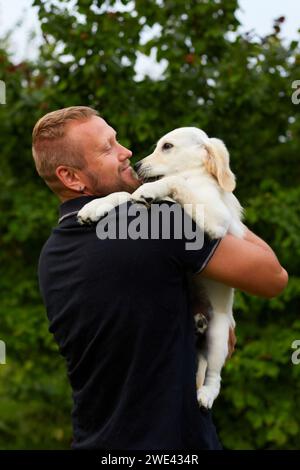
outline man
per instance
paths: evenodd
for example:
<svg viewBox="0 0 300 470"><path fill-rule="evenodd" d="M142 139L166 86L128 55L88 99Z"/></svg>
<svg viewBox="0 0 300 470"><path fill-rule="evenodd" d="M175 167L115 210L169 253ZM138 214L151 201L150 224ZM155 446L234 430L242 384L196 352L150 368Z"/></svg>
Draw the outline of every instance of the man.
<svg viewBox="0 0 300 470"><path fill-rule="evenodd" d="M249 231L242 241L228 234L221 240L209 240L206 236L203 248L193 251L186 250L184 241L171 236L169 240L159 239L111 239L101 240L96 237L96 226L80 226L75 216L87 201L118 191L132 192L141 184L129 164L132 153L117 141L115 131L89 107L71 107L47 114L36 125L33 132L33 154L37 171L62 202L60 209L60 221L43 248L39 264L39 281L52 332L66 361L74 400L72 415L74 437L72 448L77 449L221 449L209 411L199 407L196 398L196 360L194 328L186 280L187 271L212 278L255 295L272 297L280 293L287 283L287 274L268 245ZM121 206L118 213L119 223L124 216Z"/></svg>

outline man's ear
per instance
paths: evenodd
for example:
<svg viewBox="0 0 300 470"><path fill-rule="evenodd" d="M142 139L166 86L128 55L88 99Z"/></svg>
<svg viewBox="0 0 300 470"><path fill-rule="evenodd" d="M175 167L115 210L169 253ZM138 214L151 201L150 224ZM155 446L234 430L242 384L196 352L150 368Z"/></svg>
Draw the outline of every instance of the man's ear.
<svg viewBox="0 0 300 470"><path fill-rule="evenodd" d="M228 192L232 192L235 188L236 184L234 175L230 169L229 162L229 154L227 149L224 143L220 139L214 138L210 138L208 143L205 146L207 153L204 162L206 170L216 178L219 184L222 189Z"/></svg>
<svg viewBox="0 0 300 470"><path fill-rule="evenodd" d="M65 187L69 189L77 192L81 192L84 187L85 187L80 178L77 171L71 167L61 165L56 168L56 169L55 173L57 177Z"/></svg>

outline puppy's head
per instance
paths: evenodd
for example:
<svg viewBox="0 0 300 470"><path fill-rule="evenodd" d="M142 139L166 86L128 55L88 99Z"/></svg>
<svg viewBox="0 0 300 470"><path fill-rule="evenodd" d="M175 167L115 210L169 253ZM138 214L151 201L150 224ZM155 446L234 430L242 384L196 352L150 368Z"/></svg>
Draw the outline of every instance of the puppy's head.
<svg viewBox="0 0 300 470"><path fill-rule="evenodd" d="M233 191L235 184L235 178L229 167L229 154L223 142L218 139L210 139L205 132L200 129L193 127L183 127L174 130L165 135L159 140L153 153L137 163L136 168L139 176L149 181L165 176L169 176L179 174L186 171L202 169L215 177L222 188L227 191Z"/></svg>
<svg viewBox="0 0 300 470"><path fill-rule="evenodd" d="M187 170L196 169L199 165L199 141L195 132L195 128L178 128L163 136L157 143L154 152L136 164L136 169L139 176L149 181L158 177L175 175Z"/></svg>

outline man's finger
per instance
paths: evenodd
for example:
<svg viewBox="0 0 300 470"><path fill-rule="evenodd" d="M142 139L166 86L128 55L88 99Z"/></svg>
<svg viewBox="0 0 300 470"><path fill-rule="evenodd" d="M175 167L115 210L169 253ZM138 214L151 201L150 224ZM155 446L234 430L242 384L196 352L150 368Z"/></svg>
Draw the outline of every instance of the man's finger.
<svg viewBox="0 0 300 470"><path fill-rule="evenodd" d="M234 351L237 340L235 333L235 329L231 327L229 329L228 346L228 354L227 359L231 358L232 355Z"/></svg>

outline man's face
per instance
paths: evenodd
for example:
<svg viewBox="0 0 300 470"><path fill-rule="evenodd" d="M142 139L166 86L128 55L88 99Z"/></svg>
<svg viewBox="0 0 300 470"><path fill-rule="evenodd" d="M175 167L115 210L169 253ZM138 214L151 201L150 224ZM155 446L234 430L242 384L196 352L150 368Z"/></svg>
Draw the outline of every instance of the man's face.
<svg viewBox="0 0 300 470"><path fill-rule="evenodd" d="M140 184L137 175L131 167L129 159L131 158L132 152L117 142L116 137L116 132L100 117L94 116L88 120L81 122L72 122L69 127L68 136L75 144L80 146L87 164L84 169L80 171L82 180L86 186L85 194L105 196L113 192L124 191L132 193Z"/></svg>

